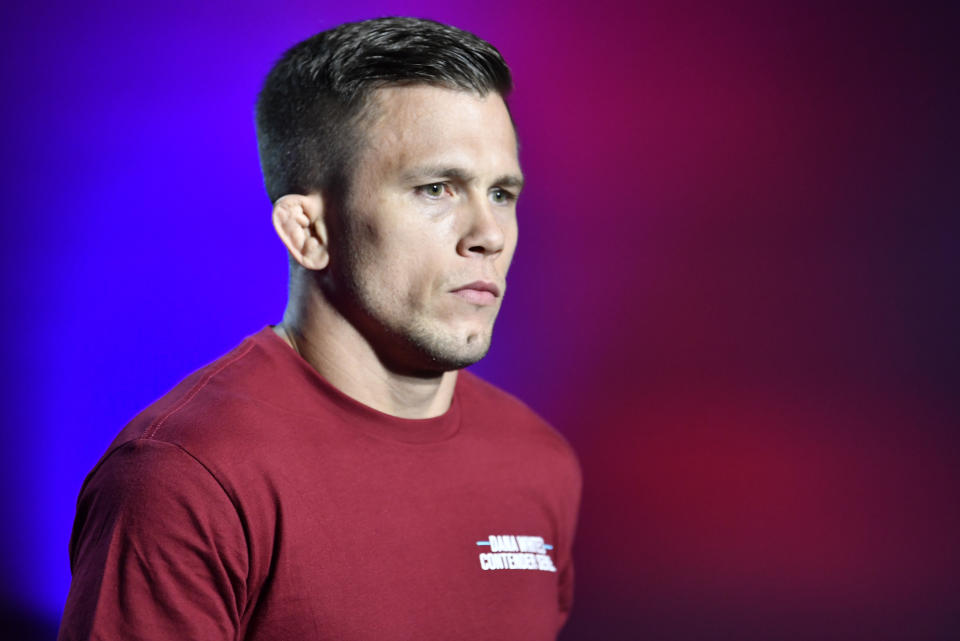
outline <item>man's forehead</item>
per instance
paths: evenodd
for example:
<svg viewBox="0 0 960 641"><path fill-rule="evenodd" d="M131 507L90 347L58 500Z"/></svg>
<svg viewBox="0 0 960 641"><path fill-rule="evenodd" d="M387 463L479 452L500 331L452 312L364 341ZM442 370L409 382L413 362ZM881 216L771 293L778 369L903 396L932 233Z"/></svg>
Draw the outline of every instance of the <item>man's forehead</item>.
<svg viewBox="0 0 960 641"><path fill-rule="evenodd" d="M491 170L519 174L516 137L512 121L501 96L493 92L483 96L475 92L419 84L407 86L391 86L377 89L371 97L372 112L362 127L367 153L390 156L399 163L432 166L467 167L471 165L492 165Z"/></svg>

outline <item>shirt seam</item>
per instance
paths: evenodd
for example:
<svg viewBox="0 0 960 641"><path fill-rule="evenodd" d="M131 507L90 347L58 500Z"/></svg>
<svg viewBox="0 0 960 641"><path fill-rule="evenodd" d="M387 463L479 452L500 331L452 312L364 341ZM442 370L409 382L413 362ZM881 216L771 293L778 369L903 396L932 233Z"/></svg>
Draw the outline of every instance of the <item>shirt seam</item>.
<svg viewBox="0 0 960 641"><path fill-rule="evenodd" d="M214 369L206 374L174 407L169 410L156 419L144 432L140 438L145 439L152 440L165 422L181 410L193 400L196 396L214 377L226 368L239 360L247 354L254 346L252 340L238 352L235 356L227 359Z"/></svg>

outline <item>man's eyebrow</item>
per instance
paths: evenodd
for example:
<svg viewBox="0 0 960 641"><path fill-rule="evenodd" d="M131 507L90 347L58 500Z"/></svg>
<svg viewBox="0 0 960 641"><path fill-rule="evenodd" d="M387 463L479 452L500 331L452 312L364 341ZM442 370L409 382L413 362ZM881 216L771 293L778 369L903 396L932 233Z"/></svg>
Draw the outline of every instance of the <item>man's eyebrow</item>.
<svg viewBox="0 0 960 641"><path fill-rule="evenodd" d="M518 191L522 189L525 183L524 177L520 174L506 174L499 177L494 181L494 185L503 187L507 187L517 189Z"/></svg>
<svg viewBox="0 0 960 641"><path fill-rule="evenodd" d="M423 180L434 178L454 180L459 182L468 183L474 180L475 176L462 168L434 165L413 168L405 172L402 177L404 182ZM524 186L524 177L520 174L505 174L495 178L492 185L520 189Z"/></svg>

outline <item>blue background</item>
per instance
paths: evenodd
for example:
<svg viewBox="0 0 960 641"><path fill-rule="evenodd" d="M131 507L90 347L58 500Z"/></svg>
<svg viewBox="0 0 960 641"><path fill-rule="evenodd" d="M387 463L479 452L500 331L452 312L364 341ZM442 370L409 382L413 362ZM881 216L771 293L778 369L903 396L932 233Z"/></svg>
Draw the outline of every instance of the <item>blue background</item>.
<svg viewBox="0 0 960 641"><path fill-rule="evenodd" d="M395 14L427 16L469 29L497 44L514 70L517 89L512 102L529 186L521 202L521 242L492 352L475 370L521 397L556 425L580 453L586 481L579 538L577 604L564 639L946 639L960 636L960 481L958 152L957 9L843 3L639 3L608 0L555 4L492 2L205 3L35 2L3 10L3 264L2 509L0 587L3 623L21 638L53 638L69 585L67 549L76 496L85 475L127 420L184 376L282 315L287 259L272 229L256 156L252 105L264 75L284 48L344 20Z"/></svg>

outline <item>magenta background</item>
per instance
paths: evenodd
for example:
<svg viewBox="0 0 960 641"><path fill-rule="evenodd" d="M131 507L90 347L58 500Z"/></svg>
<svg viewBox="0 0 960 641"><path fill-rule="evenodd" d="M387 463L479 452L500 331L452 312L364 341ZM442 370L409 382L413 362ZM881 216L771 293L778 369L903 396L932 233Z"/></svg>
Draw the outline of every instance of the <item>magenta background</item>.
<svg viewBox="0 0 960 641"><path fill-rule="evenodd" d="M2 171L5 362L0 568L3 623L25 638L52 638L70 581L66 549L77 491L85 475L125 420L188 373L282 314L286 259L273 234L256 158L251 106L263 76L281 51L297 40L347 19L399 13L432 17L473 30L499 47L516 73L515 113L529 186L521 202L521 242L493 351L475 370L525 399L566 435L581 455L586 484L577 551L577 604L563 639L960 639L960 398L958 162L958 10L837 3L687 3L367 2L329 4L279 1L261 4L234 2L159 4L38 2L3 12L4 158Z"/></svg>

